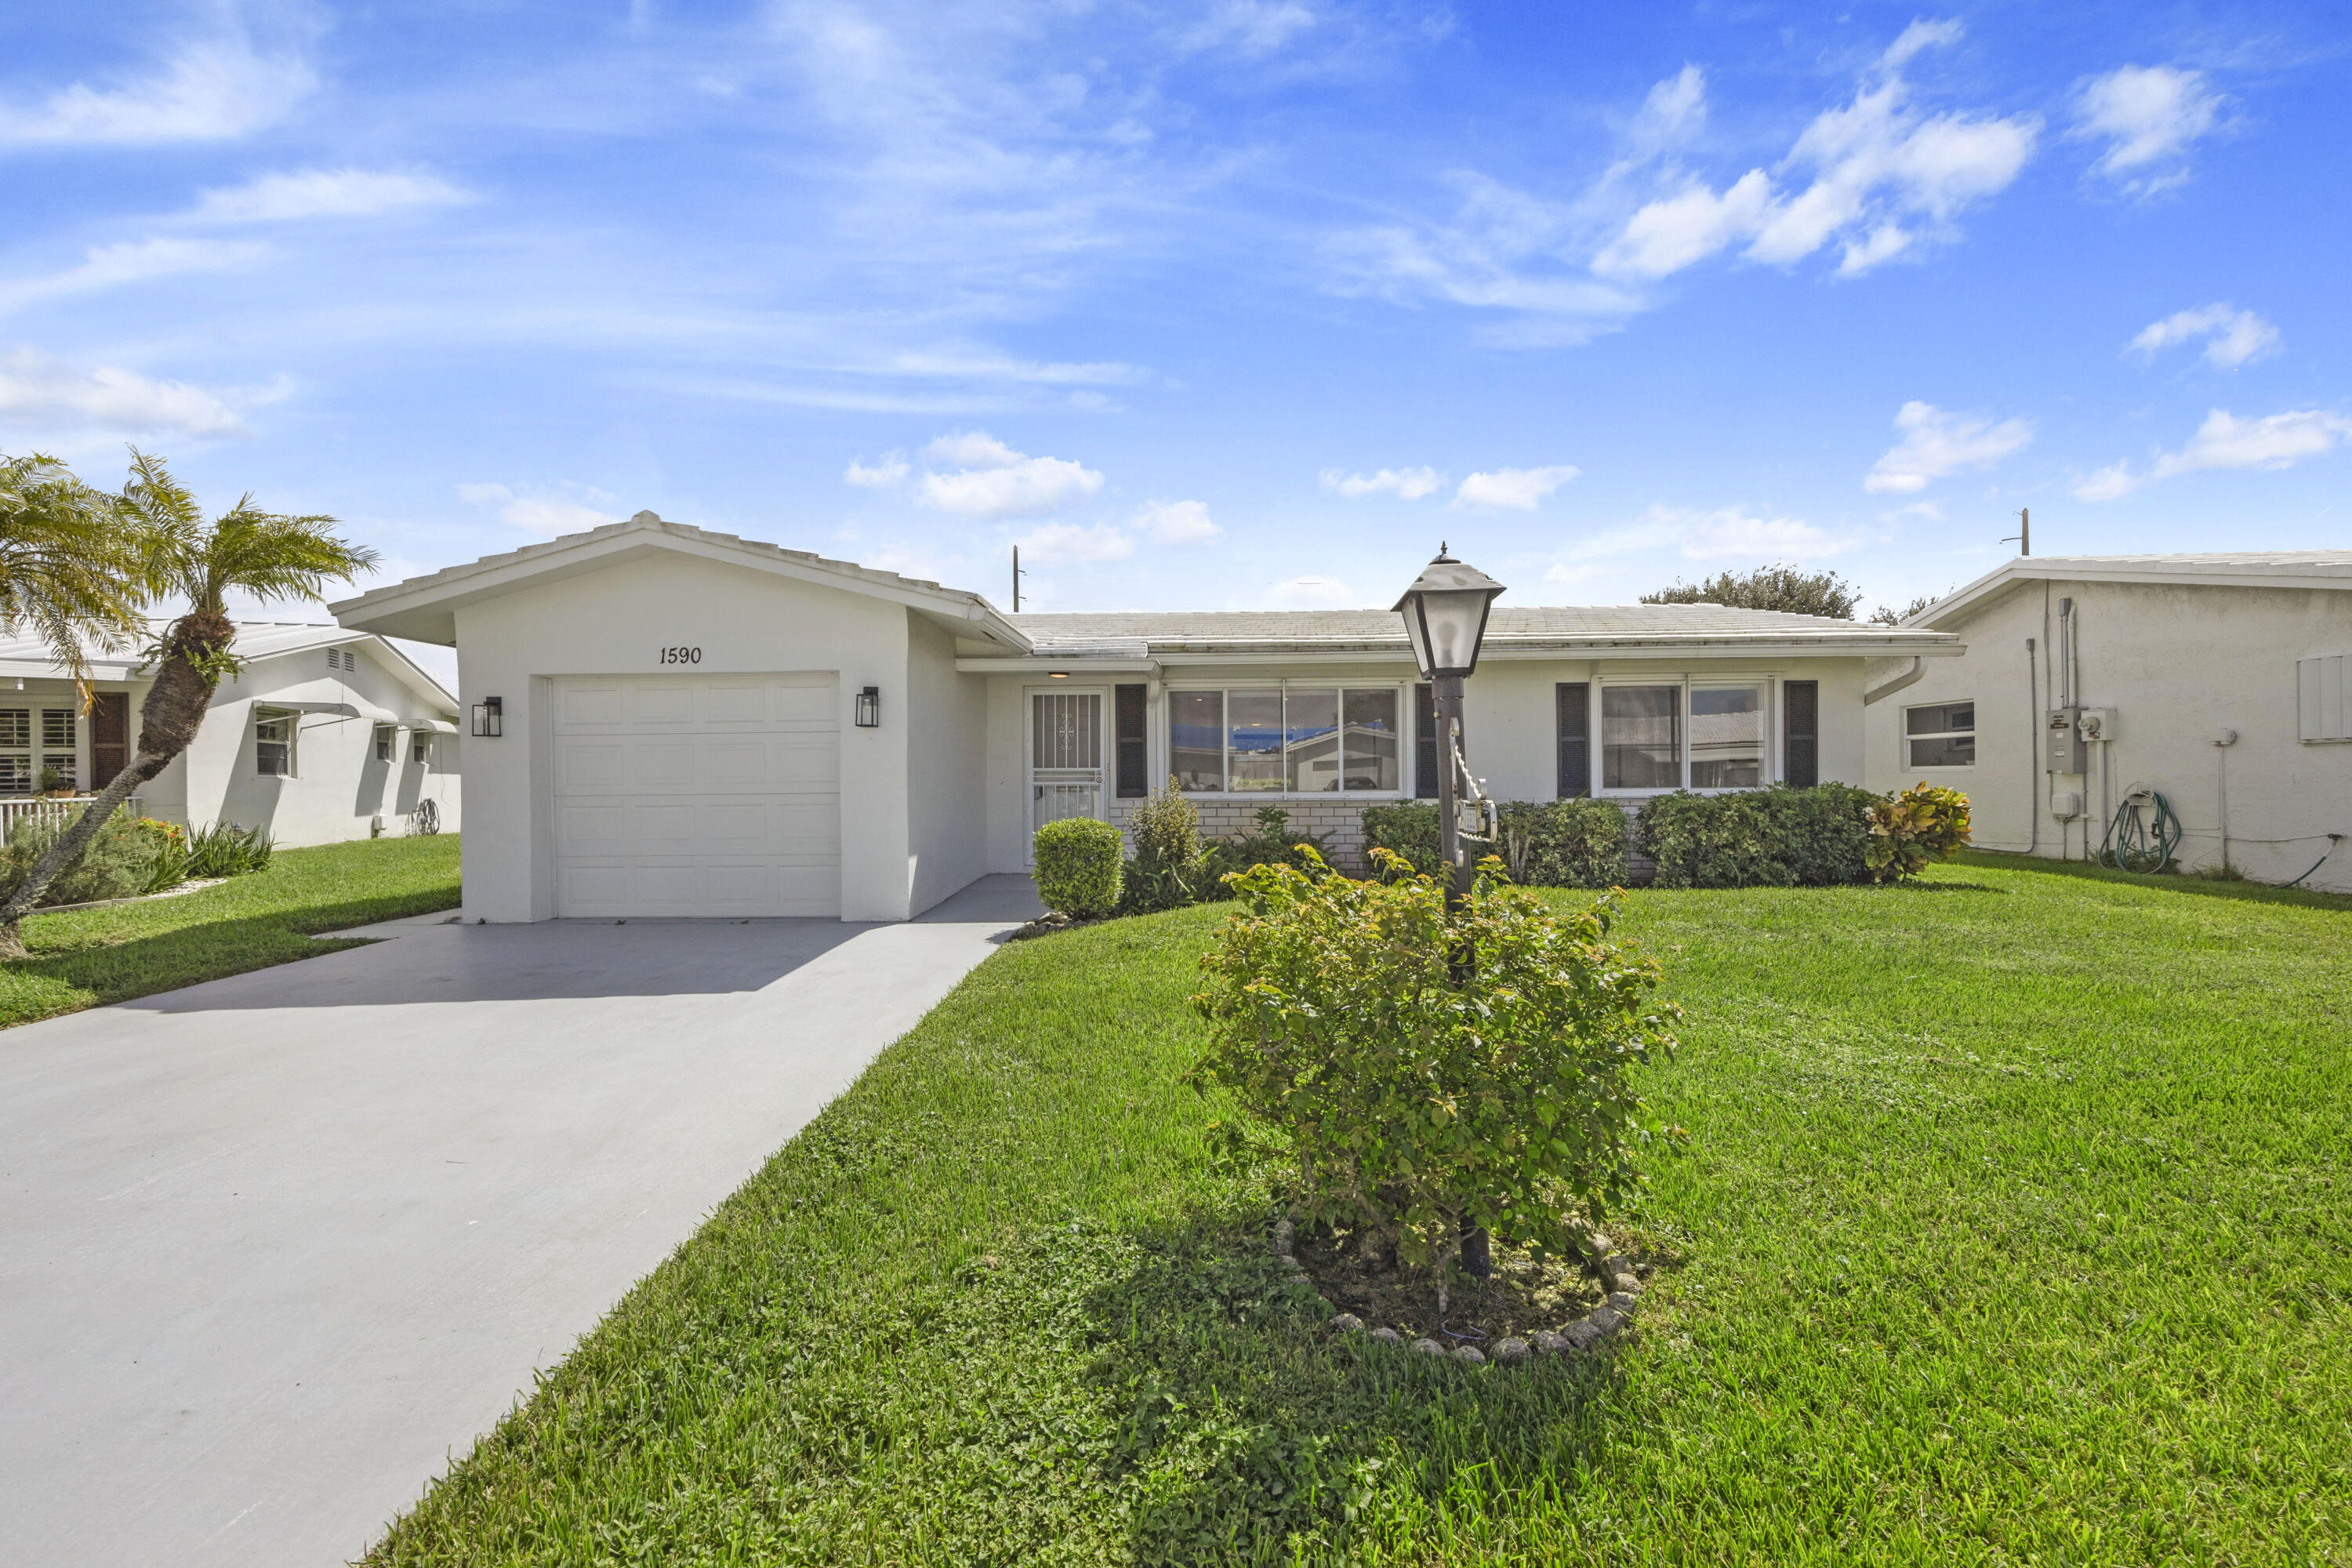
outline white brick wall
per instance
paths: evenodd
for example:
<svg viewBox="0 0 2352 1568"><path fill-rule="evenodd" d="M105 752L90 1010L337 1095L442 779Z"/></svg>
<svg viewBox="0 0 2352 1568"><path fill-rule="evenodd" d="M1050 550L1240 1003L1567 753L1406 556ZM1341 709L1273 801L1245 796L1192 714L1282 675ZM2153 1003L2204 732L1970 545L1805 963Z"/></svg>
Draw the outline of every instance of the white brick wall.
<svg viewBox="0 0 2352 1568"><path fill-rule="evenodd" d="M1368 870L1366 842L1360 815L1366 805L1392 803L1380 800L1306 801L1294 798L1267 801L1194 797L1202 841L1239 839L1255 831L1255 814L1262 805L1273 805L1287 813L1291 828L1318 836L1324 842L1328 857L1335 868L1359 875ZM1140 800L1118 800L1111 803L1110 820L1125 833L1129 816Z"/></svg>

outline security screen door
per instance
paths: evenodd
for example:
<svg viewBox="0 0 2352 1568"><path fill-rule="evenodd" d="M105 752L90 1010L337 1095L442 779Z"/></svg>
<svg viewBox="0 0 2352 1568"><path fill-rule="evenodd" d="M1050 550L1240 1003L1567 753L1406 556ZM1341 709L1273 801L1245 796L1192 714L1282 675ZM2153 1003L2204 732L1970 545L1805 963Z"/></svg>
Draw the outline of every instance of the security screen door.
<svg viewBox="0 0 2352 1568"><path fill-rule="evenodd" d="M1103 694L1093 691L1056 691L1032 695L1031 734L1032 833L1047 823L1072 817L1103 817L1104 790Z"/></svg>

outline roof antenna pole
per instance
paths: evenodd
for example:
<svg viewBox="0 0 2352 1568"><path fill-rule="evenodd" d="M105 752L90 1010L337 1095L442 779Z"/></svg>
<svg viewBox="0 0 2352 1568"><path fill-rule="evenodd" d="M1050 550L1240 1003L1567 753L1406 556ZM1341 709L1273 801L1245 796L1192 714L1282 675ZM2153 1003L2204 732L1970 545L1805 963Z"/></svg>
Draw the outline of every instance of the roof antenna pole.
<svg viewBox="0 0 2352 1568"><path fill-rule="evenodd" d="M1019 558L1019 549L1016 543L1012 549L1013 562L1013 614L1021 614L1021 582L1023 572Z"/></svg>
<svg viewBox="0 0 2352 1568"><path fill-rule="evenodd" d="M2021 508L2018 514L2021 521L2021 534L2016 536L2006 536L2000 542L2006 542L2014 541L2021 543L2021 557L2031 556L2030 509Z"/></svg>

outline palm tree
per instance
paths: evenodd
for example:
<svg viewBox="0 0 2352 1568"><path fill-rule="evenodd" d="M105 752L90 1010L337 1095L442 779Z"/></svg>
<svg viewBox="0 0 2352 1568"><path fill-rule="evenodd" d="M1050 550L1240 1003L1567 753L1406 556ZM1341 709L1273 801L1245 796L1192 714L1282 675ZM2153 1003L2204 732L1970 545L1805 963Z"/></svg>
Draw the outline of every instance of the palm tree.
<svg viewBox="0 0 2352 1568"><path fill-rule="evenodd" d="M122 647L144 629L141 614L144 576L143 563L117 516L115 500L83 482L54 457L36 453L14 458L0 455L0 626L13 636L29 626L47 645L54 663L67 670L88 698L88 652Z"/></svg>
<svg viewBox="0 0 2352 1568"><path fill-rule="evenodd" d="M231 647L236 631L225 608L228 594L239 590L264 602L318 597L329 580L346 580L375 564L377 554L334 535L332 517L273 515L254 509L249 492L233 509L207 525L193 495L173 479L162 460L132 450L132 478L114 505L139 555L138 588L150 597L183 601L188 605L147 652L157 672L141 708L139 734L132 760L60 835L23 883L0 906L0 959L24 956L18 925L53 879L69 867L116 807L188 748L197 733L220 679L242 668Z"/></svg>

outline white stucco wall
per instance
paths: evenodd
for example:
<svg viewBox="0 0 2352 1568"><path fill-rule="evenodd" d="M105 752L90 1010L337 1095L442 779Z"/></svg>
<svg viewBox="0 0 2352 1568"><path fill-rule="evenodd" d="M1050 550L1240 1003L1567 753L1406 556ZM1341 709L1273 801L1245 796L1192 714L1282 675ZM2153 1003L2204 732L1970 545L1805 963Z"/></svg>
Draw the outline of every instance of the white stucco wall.
<svg viewBox="0 0 2352 1568"><path fill-rule="evenodd" d="M909 910L918 914L971 882L987 870L987 792L982 784L987 723L985 678L957 673L953 636L919 615L909 614L907 684L910 827Z"/></svg>
<svg viewBox="0 0 2352 1568"><path fill-rule="evenodd" d="M404 832L404 817L423 797L437 803L443 831L458 831L463 812L457 737L437 735L428 764L414 763L411 729L400 730L391 763L374 759L374 721L314 712L301 716L293 776L263 776L257 772L254 709L277 704L343 704L392 713L406 727L447 717L385 668L377 644L362 641L343 645L355 652L354 670L328 672L326 649L315 647L253 659L239 676L222 681L194 743L138 793L141 810L152 816L200 827L219 821L266 828L280 846L298 847L369 837L380 814L387 835ZM27 680L25 693L8 695L35 707L77 705L72 686L63 680ZM100 681L96 689L127 695L131 737L134 742L148 682ZM90 781L89 722L85 715L79 723L79 779Z"/></svg>
<svg viewBox="0 0 2352 1568"><path fill-rule="evenodd" d="M679 554L661 554L515 590L457 609L461 700L467 711L489 695L504 700L504 735L467 744L469 825L464 848L465 915L497 921L542 921L554 915L551 800L552 764L551 695L559 676L660 676L659 648L686 644L702 648L694 674L708 675L832 671L837 676L840 757L842 916L847 920L901 920L917 911L914 886L925 881L911 826L909 611L885 600ZM869 683L882 689L881 725L860 730L852 723L855 693Z"/></svg>
<svg viewBox="0 0 2352 1568"><path fill-rule="evenodd" d="M1922 679L1868 708L1867 770L1871 788L1893 789L1924 779L1960 788L1970 799L1976 842L1987 847L2078 858L2097 847L2109 816L2132 784L2143 782L2165 795L2187 831L2179 860L2191 869L2220 863L2224 768L2232 864L2259 880L2286 881L2318 859L2328 831L2352 833L2352 744L2309 744L2299 741L2294 663L2301 656L2352 650L2352 592L2028 581L1943 628L1961 633L1969 650L1959 659L1928 660ZM2069 596L2078 609L2077 701L2116 712L2116 739L2093 752L2088 777L2045 773L2040 729L2059 689L2050 658L2057 637L2059 600ZM1973 767L1924 771L1905 766L1902 716L1908 707L1964 700L1977 704L1976 760ZM2305 885L2352 891L2352 846L2347 846ZM2084 795L2084 816L2063 826L2050 809L2053 790ZM2211 737L2222 726L2239 732L2235 745L2218 749ZM2034 671L2029 685L2025 640L2035 639ZM1890 662L1875 674L1899 673L1908 664Z"/></svg>
<svg viewBox="0 0 2352 1568"><path fill-rule="evenodd" d="M1864 770L1863 658L1814 658L1748 661L1660 659L1486 660L1465 685L1465 726L1472 767L1498 800L1549 800L1557 793L1557 683L1596 680L1755 680L1768 685L1768 736L1778 758L1780 679L1820 681L1819 769L1822 780L1861 783ZM1116 684L1147 683L1150 778L1155 788L1167 778L1167 690L1193 685L1399 685L1406 732L1399 798L1411 798L1414 750L1409 661L1344 664L1169 665L1160 675L1076 673L1063 682L1044 676L994 675L988 679L989 870L1017 871L1026 868L1028 838L1027 714L1030 696L1047 690L1099 690L1108 708ZM1233 809L1203 810L1203 827L1213 837L1241 829L1255 808L1271 804L1293 812L1294 825L1326 831L1339 815L1379 799L1369 795L1265 794L1193 797L1200 803L1232 803ZM1123 818L1125 803L1111 803L1112 818Z"/></svg>

